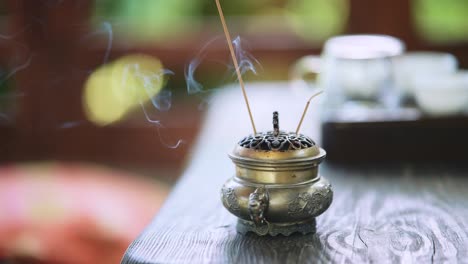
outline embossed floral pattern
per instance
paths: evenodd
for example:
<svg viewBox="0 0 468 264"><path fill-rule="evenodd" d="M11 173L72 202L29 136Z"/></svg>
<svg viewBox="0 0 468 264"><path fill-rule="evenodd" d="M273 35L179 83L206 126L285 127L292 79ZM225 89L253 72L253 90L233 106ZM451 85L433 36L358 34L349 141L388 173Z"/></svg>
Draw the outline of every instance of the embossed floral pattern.
<svg viewBox="0 0 468 264"><path fill-rule="evenodd" d="M331 186L327 185L325 188L312 194L307 192L301 193L293 200L289 203L288 208L288 214L292 216L313 216L321 212L330 205L331 201L331 195L329 194L331 191Z"/></svg>
<svg viewBox="0 0 468 264"><path fill-rule="evenodd" d="M240 208L238 200L233 188L222 188L221 193L223 202L227 208L231 211L236 212L240 211Z"/></svg>

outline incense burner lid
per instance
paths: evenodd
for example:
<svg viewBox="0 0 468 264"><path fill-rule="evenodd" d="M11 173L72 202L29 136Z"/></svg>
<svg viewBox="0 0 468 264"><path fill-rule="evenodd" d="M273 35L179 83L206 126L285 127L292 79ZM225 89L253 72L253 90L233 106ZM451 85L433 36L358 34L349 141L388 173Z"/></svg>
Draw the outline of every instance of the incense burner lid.
<svg viewBox="0 0 468 264"><path fill-rule="evenodd" d="M321 150L312 139L302 134L296 134L292 132L286 132L282 131L275 135L273 131L258 133L255 135L250 135L242 139L235 147L230 158L247 158L259 160L270 161L309 159L319 159L325 155L325 151Z"/></svg>
<svg viewBox="0 0 468 264"><path fill-rule="evenodd" d="M292 132L287 132L279 130L279 123L278 112L273 112L273 131L261 132L254 135L249 135L238 142L230 156L232 160L245 159L251 159L259 161L285 161L289 160L296 162L299 160L319 160L319 161L325 157L325 151L317 146L317 144L309 137L305 135Z"/></svg>
<svg viewBox="0 0 468 264"><path fill-rule="evenodd" d="M263 151L287 151L305 149L313 147L317 144L309 137L302 134L298 134L291 132L280 131L276 136L274 131L269 131L267 132L262 132L255 135L250 135L241 140L238 145L245 148Z"/></svg>

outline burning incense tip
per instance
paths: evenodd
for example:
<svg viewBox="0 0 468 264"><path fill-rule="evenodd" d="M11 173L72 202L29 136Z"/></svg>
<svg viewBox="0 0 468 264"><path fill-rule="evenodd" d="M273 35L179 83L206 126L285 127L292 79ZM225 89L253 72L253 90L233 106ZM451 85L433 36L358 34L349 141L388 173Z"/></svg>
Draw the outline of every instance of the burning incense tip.
<svg viewBox="0 0 468 264"><path fill-rule="evenodd" d="M249 103L246 92L244 84L235 53L232 43L232 40L225 20L221 5L220 4L219 0L215 0L221 21L225 35L231 55L235 68L236 72L242 91L249 115L252 126L253 127L254 135L257 134L257 133Z"/></svg>
<svg viewBox="0 0 468 264"><path fill-rule="evenodd" d="M300 121L296 130L296 134L299 134L300 129L302 125L304 119L309 107L311 101L316 97L322 94L323 92L324 91L320 91L311 96L307 102L301 118Z"/></svg>

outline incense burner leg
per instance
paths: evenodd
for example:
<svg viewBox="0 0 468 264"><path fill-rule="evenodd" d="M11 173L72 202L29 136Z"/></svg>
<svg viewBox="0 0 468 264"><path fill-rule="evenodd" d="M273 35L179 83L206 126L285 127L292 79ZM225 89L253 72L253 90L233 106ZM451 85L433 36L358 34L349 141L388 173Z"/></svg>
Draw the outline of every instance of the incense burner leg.
<svg viewBox="0 0 468 264"><path fill-rule="evenodd" d="M242 234L247 234L245 233L252 232L261 236L267 235L276 236L279 234L286 236L288 236L294 233L300 233L304 235L316 232L316 218L312 218L305 221L300 222L288 223L269 223L259 228L253 221L248 221L239 219L237 223L237 231Z"/></svg>

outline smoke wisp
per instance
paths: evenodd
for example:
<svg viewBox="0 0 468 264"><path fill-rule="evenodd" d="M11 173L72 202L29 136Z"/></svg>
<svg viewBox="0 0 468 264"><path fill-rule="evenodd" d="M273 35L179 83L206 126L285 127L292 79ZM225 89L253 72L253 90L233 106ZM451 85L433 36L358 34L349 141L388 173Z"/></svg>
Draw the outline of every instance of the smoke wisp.
<svg viewBox="0 0 468 264"><path fill-rule="evenodd" d="M137 101L145 117L146 121L155 126L158 137L161 143L168 148L175 149L186 142L184 140L180 139L175 140L175 142L169 142L169 139L164 138L161 130L166 128L158 118L152 116L156 116L155 110L162 112L166 112L170 110L172 106L172 91L165 87L166 79L171 75L175 75L172 71L165 69L156 70L156 71L145 69L141 69L140 64L136 63L125 65L124 73L122 76L122 87L127 88L132 90L131 94L135 94L138 98ZM141 84L142 85L135 85L128 87L128 79L133 77L136 78L136 83ZM147 109L146 101L150 100L152 108ZM142 91L135 90L137 89L142 89Z"/></svg>
<svg viewBox="0 0 468 264"><path fill-rule="evenodd" d="M220 47L221 46L226 47L226 42L222 36L218 36L203 46L195 57L186 67L185 74L187 92L189 95L202 94L210 92L201 82L197 80L196 75L197 70L205 63L209 61L218 63L220 65L226 68L226 72L229 77L221 79L219 85L221 85L230 80L235 81L237 80L236 71L232 61L228 63L217 60L208 59L210 56L214 46ZM257 70L261 65L258 60L253 57L243 46L243 42L239 36L233 40L233 45L236 57L238 61L240 71L243 76L249 73L256 75L258 74Z"/></svg>

